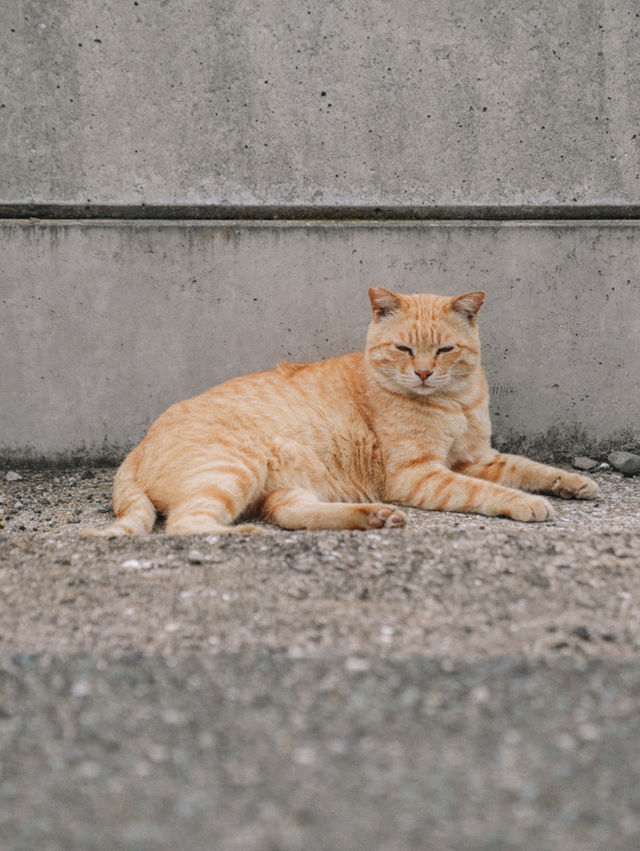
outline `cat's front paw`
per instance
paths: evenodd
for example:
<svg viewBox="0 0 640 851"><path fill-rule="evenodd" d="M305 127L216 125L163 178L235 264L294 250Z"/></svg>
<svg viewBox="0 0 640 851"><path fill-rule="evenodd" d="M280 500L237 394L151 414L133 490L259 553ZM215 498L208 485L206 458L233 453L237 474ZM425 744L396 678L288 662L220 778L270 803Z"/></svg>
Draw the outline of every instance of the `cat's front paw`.
<svg viewBox="0 0 640 851"><path fill-rule="evenodd" d="M594 498L598 493L599 489L597 485L593 480L576 474L563 472L552 482L551 491L553 494L565 499L587 499Z"/></svg>
<svg viewBox="0 0 640 851"><path fill-rule="evenodd" d="M543 497L525 494L522 494L509 505L505 512L506 515L512 519L524 522L540 522L548 520L552 518L554 513L551 503Z"/></svg>

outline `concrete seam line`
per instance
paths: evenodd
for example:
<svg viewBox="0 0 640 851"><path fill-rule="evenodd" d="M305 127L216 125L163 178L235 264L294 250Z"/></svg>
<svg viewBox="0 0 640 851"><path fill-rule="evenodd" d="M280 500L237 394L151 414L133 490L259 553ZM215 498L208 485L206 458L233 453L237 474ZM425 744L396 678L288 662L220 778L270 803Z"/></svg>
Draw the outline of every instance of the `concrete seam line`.
<svg viewBox="0 0 640 851"><path fill-rule="evenodd" d="M557 221L640 220L640 205L622 204L550 205L435 205L431 206L307 205L125 204L97 204L19 203L0 203L0 219L161 220L181 221L186 220L287 221L320 220L343 221L495 221L499 222L538 221Z"/></svg>

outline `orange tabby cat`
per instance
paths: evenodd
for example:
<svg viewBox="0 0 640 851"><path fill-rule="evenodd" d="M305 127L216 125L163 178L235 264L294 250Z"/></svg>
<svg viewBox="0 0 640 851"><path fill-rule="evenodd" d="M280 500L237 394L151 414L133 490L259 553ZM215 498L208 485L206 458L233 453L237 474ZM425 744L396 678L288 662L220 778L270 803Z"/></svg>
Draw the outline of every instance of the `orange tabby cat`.
<svg viewBox="0 0 640 851"><path fill-rule="evenodd" d="M505 516L522 521L544 521L553 515L547 499L523 491L547 492L566 498L590 498L598 491L590 479L491 449L487 385L481 365L476 315L484 300L484 292L471 292L452 298L425 294L401 295L377 286L369 290L373 313L365 351L307 364L282 363L273 370L232 379L196 397L173 405L153 423L142 443L131 452L120 467L114 482L115 523L103 530L86 530L86 534L117 535L150 532L158 511L165 515L168 534L190 534L255 531L256 526L232 525L239 518L258 517L289 529L363 529L404 525L405 515L389 502L429 509Z"/></svg>

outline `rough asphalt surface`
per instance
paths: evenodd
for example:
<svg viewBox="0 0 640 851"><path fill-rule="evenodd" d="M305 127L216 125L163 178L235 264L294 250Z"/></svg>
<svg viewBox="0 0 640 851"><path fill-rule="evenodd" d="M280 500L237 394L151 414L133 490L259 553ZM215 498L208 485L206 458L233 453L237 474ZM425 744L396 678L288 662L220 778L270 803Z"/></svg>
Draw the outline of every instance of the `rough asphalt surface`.
<svg viewBox="0 0 640 851"><path fill-rule="evenodd" d="M134 539L78 538L80 527L108 522L113 470L58 472L18 471L23 478L8 482L0 469L0 751L0 848L15 851L90 849L253 851L362 851L546 849L636 851L640 846L640 480L609 471L594 474L602 493L595 502L553 501L558 513L553 522L531 525L481 517L411 511L406 531L296 533L268 529L264 536L169 538L159 533Z"/></svg>

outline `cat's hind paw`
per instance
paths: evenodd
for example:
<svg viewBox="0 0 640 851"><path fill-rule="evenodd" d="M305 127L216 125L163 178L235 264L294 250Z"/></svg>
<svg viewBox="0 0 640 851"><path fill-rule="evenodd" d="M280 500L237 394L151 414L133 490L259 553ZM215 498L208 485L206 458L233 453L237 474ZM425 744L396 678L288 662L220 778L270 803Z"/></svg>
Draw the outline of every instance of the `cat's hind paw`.
<svg viewBox="0 0 640 851"><path fill-rule="evenodd" d="M552 519L554 512L551 503L542 496L523 495L511 503L505 513L509 518L523 522L541 522Z"/></svg>
<svg viewBox="0 0 640 851"><path fill-rule="evenodd" d="M243 523L225 529L225 531L235 534L260 535L264 535L268 534L268 530L266 528L250 523Z"/></svg>
<svg viewBox="0 0 640 851"><path fill-rule="evenodd" d="M398 528L404 526L407 520L405 513L392 506L382 506L368 514L368 522L369 528Z"/></svg>

